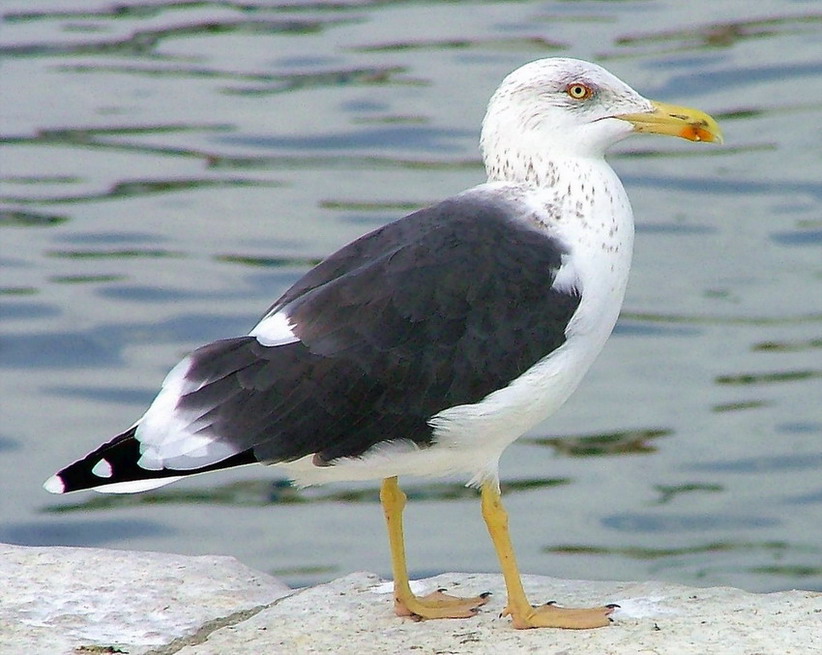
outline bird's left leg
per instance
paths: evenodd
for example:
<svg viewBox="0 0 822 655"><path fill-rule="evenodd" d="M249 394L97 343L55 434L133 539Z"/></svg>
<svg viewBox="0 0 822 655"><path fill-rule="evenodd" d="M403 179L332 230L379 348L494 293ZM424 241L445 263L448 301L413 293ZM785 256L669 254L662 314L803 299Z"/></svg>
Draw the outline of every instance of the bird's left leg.
<svg viewBox="0 0 822 655"><path fill-rule="evenodd" d="M387 523L394 581L394 594L395 612L400 616L408 616L418 619L453 618L468 618L475 615L479 607L488 601L488 594L470 598L463 598L447 595L440 590L423 597L416 597L411 590L407 570L403 532L402 515L406 502L406 496L400 488L396 477L383 479L380 496Z"/></svg>
<svg viewBox="0 0 822 655"><path fill-rule="evenodd" d="M525 628L546 627L581 629L606 626L610 623L609 615L614 611L615 605L609 605L591 608L566 608L550 604L534 607L527 600L521 580L508 530L508 516L502 504L499 489L496 481L487 481L482 485L481 499L483 516L498 555L507 590L508 598L503 615L510 615L515 628L521 629Z"/></svg>

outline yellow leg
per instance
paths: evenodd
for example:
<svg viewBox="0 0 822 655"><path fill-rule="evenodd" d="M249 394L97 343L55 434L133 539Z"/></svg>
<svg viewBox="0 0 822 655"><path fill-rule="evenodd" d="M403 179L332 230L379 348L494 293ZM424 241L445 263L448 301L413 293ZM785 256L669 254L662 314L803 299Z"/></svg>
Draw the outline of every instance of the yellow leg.
<svg viewBox="0 0 822 655"><path fill-rule="evenodd" d="M524 591L508 529L508 516L502 504L497 482L486 482L481 489L482 513L499 559L508 595L507 605L502 615L511 615L514 627L519 629L541 627L581 629L607 626L610 621L608 617L616 606L612 605L594 608L577 609L558 607L552 604L534 607L528 601Z"/></svg>
<svg viewBox="0 0 822 655"><path fill-rule="evenodd" d="M383 479L380 496L387 523L394 581L394 592L395 612L400 616L408 616L417 619L454 618L467 618L475 615L479 607L487 602L489 593L471 598L462 598L446 595L440 590L424 597L418 597L413 594L410 587L407 569L403 534L402 513L406 503L406 496L400 488L396 477Z"/></svg>

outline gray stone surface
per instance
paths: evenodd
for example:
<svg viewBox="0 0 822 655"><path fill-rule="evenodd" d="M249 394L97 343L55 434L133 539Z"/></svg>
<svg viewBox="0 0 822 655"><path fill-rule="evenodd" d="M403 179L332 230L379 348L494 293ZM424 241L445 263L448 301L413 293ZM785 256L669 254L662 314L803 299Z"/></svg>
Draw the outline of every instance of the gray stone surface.
<svg viewBox="0 0 822 655"><path fill-rule="evenodd" d="M628 583L572 581L525 575L525 586L533 602L555 600L565 604L620 603L612 626L588 631L550 630L515 631L507 618L498 618L506 599L500 575L446 574L418 582L418 594L444 587L461 596L493 591L493 600L475 619L416 622L399 619L392 614L390 588L371 574L357 573L324 585L297 592L236 626L215 631L204 642L181 649L178 655L229 655L238 653L292 654L513 655L529 653L560 655L803 655L822 654L822 594L796 591L770 594L753 594L731 588L700 589L664 583Z"/></svg>
<svg viewBox="0 0 822 655"><path fill-rule="evenodd" d="M525 575L524 582L533 602L555 600L563 604L620 603L613 626L590 631L514 630L508 619L498 617L506 598L499 574L446 574L413 583L418 594L444 587L463 596L489 591L495 595L477 617L471 619L416 622L393 615L390 585L369 573L355 573L324 585L295 591L226 557L188 557L152 553L66 548L30 548L0 545L0 655L83 654L122 652L143 655L225 655L242 654L289 655L334 654L451 655L543 653L554 655L822 655L822 593L795 591L758 595L731 588L695 588L656 582L633 583L573 581Z"/></svg>
<svg viewBox="0 0 822 655"><path fill-rule="evenodd" d="M53 655L125 651L131 655L147 653L178 638L192 636L207 623L264 605L292 591L274 578L257 572L228 557L189 557L157 553L75 548L9 546L0 543L0 655Z"/></svg>

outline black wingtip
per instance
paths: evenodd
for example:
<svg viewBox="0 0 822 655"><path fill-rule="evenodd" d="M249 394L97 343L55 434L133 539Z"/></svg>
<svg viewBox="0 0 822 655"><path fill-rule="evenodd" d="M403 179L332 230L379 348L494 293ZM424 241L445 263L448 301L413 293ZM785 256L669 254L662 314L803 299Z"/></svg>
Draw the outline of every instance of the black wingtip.
<svg viewBox="0 0 822 655"><path fill-rule="evenodd" d="M96 449L81 459L62 469L44 483L44 488L49 492L59 494L88 489L111 483L125 481L119 476L115 476L115 463L120 468L125 468L121 465L130 460L134 462L133 467L139 458L139 444L134 437L136 430L135 426Z"/></svg>
<svg viewBox="0 0 822 655"><path fill-rule="evenodd" d="M188 470L163 469L151 470L140 467L139 462L141 456L140 443L136 437L136 425L93 451L84 457L61 470L46 481L43 486L50 493L60 494L89 489L103 489L110 485L112 492L129 492L144 491L173 481L177 478L199 473L258 462L251 449L205 467ZM118 490L112 485L123 485Z"/></svg>

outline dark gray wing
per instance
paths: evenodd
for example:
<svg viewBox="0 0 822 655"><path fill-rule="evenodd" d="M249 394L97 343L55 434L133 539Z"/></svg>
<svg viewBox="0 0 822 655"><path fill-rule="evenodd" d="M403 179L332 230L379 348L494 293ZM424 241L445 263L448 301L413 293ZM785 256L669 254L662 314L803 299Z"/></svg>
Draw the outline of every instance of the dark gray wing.
<svg viewBox="0 0 822 655"><path fill-rule="evenodd" d="M576 291L550 287L566 251L562 244L511 216L511 206L503 202L489 203L470 196L460 196L415 213L359 239L328 258L298 281L271 309L288 313L300 342L264 347L253 336L217 342L195 351L186 378L203 387L183 397L177 407L189 415L200 415L208 422L210 432L234 445L237 453L251 448L259 461L288 461L317 452L319 462L360 455L379 442L406 439L425 447L433 439L428 419L448 407L476 402L506 385L565 342L565 329L581 298Z"/></svg>

